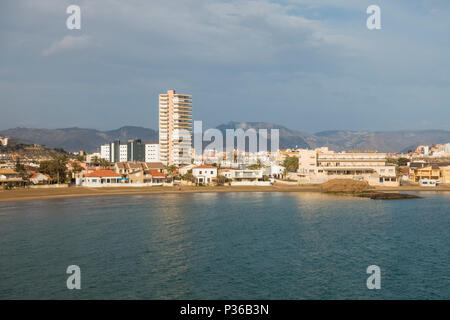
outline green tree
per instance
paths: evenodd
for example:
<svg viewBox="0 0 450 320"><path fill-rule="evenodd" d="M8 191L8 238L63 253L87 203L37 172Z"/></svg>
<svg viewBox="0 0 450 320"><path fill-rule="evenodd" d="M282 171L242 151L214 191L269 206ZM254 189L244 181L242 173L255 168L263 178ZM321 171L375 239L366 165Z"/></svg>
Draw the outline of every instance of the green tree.
<svg viewBox="0 0 450 320"><path fill-rule="evenodd" d="M406 166L410 160L406 158L402 158L404 157L400 158L397 161L397 165L400 166Z"/></svg>
<svg viewBox="0 0 450 320"><path fill-rule="evenodd" d="M21 178L25 180L28 179L27 171L26 170L24 165L20 163L20 159L17 159L16 162L15 169L17 173L18 173Z"/></svg>
<svg viewBox="0 0 450 320"><path fill-rule="evenodd" d="M48 161L43 161L40 163L39 172L49 175L52 179L58 183L62 183L66 180L68 171L67 170L67 166L69 159L64 153L63 155L58 155L55 159Z"/></svg>
<svg viewBox="0 0 450 320"><path fill-rule="evenodd" d="M282 166L286 168L286 171L297 171L299 164L298 165L299 160L298 157L292 156L294 157L290 157L288 156L284 161L282 164Z"/></svg>

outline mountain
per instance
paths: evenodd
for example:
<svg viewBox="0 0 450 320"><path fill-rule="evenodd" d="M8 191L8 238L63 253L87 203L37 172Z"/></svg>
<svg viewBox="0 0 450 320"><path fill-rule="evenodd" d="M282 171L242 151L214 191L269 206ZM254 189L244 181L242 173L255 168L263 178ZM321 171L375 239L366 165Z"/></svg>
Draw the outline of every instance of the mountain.
<svg viewBox="0 0 450 320"><path fill-rule="evenodd" d="M347 131L343 130L333 131L324 131L313 134L287 128L277 124L262 122L231 122L217 126L225 138L227 129L268 129L268 146L270 150L270 129L279 129L279 148L314 148L324 146L336 151L349 150L377 150L381 152L404 152L414 149L419 145L429 145L450 142L450 131L443 130L407 131ZM132 126L126 126L116 130L104 131L92 129L73 128L57 129L42 129L18 128L0 131L0 136L8 136L19 140L24 143L32 143L41 144L51 148L62 148L68 151L84 150L91 152L97 150L99 146L117 139L124 141L131 139L140 139L153 142L158 141L158 131L151 129ZM210 141L203 144L208 145Z"/></svg>
<svg viewBox="0 0 450 320"><path fill-rule="evenodd" d="M226 129L235 129L233 130L241 129L245 130L250 129L254 129L258 132L259 129L267 129L268 139L268 143L267 147L270 151L271 141L271 129L279 129L279 147L283 149L288 148L310 148L309 143L305 139L310 136L310 134L290 129L283 126L271 123L263 122L236 122L232 121L225 124L223 124L216 127L218 129L222 132L223 136L226 137Z"/></svg>
<svg viewBox="0 0 450 320"><path fill-rule="evenodd" d="M110 142L117 139L124 141L131 139L141 139L144 141L158 141L158 132L152 129L130 126L126 126L116 130L106 131L101 131L93 129L74 128L54 129L17 128L0 131L0 136L8 136L19 140L24 143L32 143L44 145L50 148L62 148L68 151L75 151L84 150L92 152L98 149L100 145Z"/></svg>
<svg viewBox="0 0 450 320"><path fill-rule="evenodd" d="M381 132L359 131L327 131L319 132L314 135L315 141L306 140L312 147L327 146L332 150L338 151L351 149L356 150L377 150L381 152L405 152L416 149L420 145L430 145L450 142L450 131L440 130L434 130L412 131L387 131Z"/></svg>

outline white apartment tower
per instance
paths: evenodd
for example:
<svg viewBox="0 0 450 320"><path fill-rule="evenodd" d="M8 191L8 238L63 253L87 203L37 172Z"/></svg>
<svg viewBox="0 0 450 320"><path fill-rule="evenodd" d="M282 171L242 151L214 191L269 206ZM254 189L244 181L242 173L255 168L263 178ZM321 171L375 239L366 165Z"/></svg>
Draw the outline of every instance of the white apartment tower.
<svg viewBox="0 0 450 320"><path fill-rule="evenodd" d="M168 90L167 93L159 95L159 134L160 156L160 161L166 165L172 165L191 164L191 159L192 122L192 96L184 94L176 94L174 90Z"/></svg>

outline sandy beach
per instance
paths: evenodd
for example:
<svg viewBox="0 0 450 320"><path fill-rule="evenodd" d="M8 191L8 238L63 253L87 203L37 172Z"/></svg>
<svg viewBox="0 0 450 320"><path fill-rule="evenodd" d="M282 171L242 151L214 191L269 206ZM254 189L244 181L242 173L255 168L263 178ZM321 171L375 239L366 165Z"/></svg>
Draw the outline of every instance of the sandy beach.
<svg viewBox="0 0 450 320"><path fill-rule="evenodd" d="M202 193L209 192L321 192L320 185L287 186L283 185L276 185L268 187L246 186L207 186L199 187L193 186L171 187L107 187L97 188L81 187L59 188L48 188L4 190L0 190L0 202L49 199L75 197L123 195L150 194ZM380 188L375 188L376 191L387 191L391 192L402 191L450 191L450 186L442 186L433 188L416 186L400 186L402 187Z"/></svg>

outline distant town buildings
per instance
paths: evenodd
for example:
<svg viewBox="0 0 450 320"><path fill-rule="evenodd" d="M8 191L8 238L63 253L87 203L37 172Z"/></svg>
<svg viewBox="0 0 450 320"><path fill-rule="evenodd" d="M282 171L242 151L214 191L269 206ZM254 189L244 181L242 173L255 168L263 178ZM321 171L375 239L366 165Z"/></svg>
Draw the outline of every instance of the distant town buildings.
<svg viewBox="0 0 450 320"><path fill-rule="evenodd" d="M160 160L166 165L178 165L191 163L192 120L192 96L184 94L176 94L174 90L168 90L167 93L159 95L159 134Z"/></svg>
<svg viewBox="0 0 450 320"><path fill-rule="evenodd" d="M114 141L109 144L102 145L100 148L100 158L107 160L112 163L119 162L135 161L146 162L155 162L159 161L159 145L152 143L144 143L139 139L135 140L130 140L127 142L122 142L119 140Z"/></svg>

